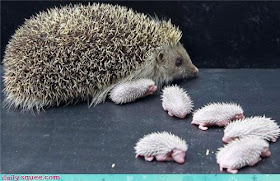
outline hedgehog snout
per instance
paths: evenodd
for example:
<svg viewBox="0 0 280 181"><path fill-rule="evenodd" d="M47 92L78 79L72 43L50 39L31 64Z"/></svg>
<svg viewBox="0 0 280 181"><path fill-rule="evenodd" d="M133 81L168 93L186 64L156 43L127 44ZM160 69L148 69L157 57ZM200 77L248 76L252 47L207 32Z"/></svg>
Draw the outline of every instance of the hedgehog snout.
<svg viewBox="0 0 280 181"><path fill-rule="evenodd" d="M194 69L194 74L197 75L198 75L199 71L199 70L196 66Z"/></svg>
<svg viewBox="0 0 280 181"><path fill-rule="evenodd" d="M223 136L222 140L224 144L225 143L228 143L236 139L237 138L232 138L227 136Z"/></svg>
<svg viewBox="0 0 280 181"><path fill-rule="evenodd" d="M176 162L181 164L185 163L185 158L186 152L182 150L178 149L174 149L171 155L175 162L176 160Z"/></svg>
<svg viewBox="0 0 280 181"><path fill-rule="evenodd" d="M264 150L261 154L262 157L268 157L272 154L271 153L268 148L264 148Z"/></svg>
<svg viewBox="0 0 280 181"><path fill-rule="evenodd" d="M178 115L179 118L184 119L186 117L187 113L180 113L182 114Z"/></svg>
<svg viewBox="0 0 280 181"><path fill-rule="evenodd" d="M222 139L222 140L224 143L228 143L230 141L229 138L224 136Z"/></svg>
<svg viewBox="0 0 280 181"><path fill-rule="evenodd" d="M187 113L186 111L182 110L174 112L175 116L179 118L184 119L186 117Z"/></svg>
<svg viewBox="0 0 280 181"><path fill-rule="evenodd" d="M191 122L191 124L195 125L199 124L199 121L195 119L194 118Z"/></svg>
<svg viewBox="0 0 280 181"><path fill-rule="evenodd" d="M189 73L191 77L196 77L198 75L199 71L199 69L195 66L194 65L190 68Z"/></svg>

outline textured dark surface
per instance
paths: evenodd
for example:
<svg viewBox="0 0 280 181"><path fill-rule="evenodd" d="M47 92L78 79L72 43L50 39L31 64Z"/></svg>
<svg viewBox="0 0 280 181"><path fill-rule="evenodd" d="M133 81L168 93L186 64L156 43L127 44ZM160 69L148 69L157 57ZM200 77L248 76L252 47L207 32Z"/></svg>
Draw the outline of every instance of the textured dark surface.
<svg viewBox="0 0 280 181"><path fill-rule="evenodd" d="M85 102L74 105L50 108L36 116L29 113L22 113L17 110L11 110L1 109L1 172L6 173L221 173L216 162L214 153L222 144L221 140L223 133L223 128L211 128L205 132L190 124L191 120L190 114L186 119L182 120L170 117L162 108L159 93L134 103L118 106L109 101L88 109ZM280 73L279 69L270 70L254 69L227 70L223 69L202 69L199 77L193 80L176 82L188 91L194 102L196 109L207 103L215 101L232 101L242 105L246 116L263 115L274 118L280 123L280 85L279 81ZM139 138L154 131L169 131L185 139L189 146L185 164L181 165L171 162L147 162L142 159L135 159L133 147ZM272 156L263 160L255 166L241 169L239 173L280 173L280 140L270 146ZM205 154L207 149L211 150L209 156ZM115 162L115 168L110 167Z"/></svg>
<svg viewBox="0 0 280 181"><path fill-rule="evenodd" d="M146 13L152 16L156 15L160 18L171 19L174 24L180 27L183 32L182 42L190 54L194 62L198 67L213 68L248 68L252 67L259 68L280 68L280 2L272 1L266 1L262 2L256 1L239 2L225 1L200 1L196 2L176 1L172 2L168 1L142 1L138 2L134 1L117 1L109 3L123 5L132 8L137 11ZM18 27L23 24L25 18L52 7L69 4L71 2L53 1L44 1L39 1L13 2L2 2L1 11L1 53L2 57L6 45L11 36ZM79 3L79 1L75 1L71 4ZM82 2L86 4L89 2Z"/></svg>

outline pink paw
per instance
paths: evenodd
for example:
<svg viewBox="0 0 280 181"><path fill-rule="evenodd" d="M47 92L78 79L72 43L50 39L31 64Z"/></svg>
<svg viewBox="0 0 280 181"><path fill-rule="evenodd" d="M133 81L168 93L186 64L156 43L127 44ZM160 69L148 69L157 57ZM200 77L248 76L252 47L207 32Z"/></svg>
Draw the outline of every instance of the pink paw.
<svg viewBox="0 0 280 181"><path fill-rule="evenodd" d="M151 161L155 158L152 156L146 156L143 158L147 161Z"/></svg>
<svg viewBox="0 0 280 181"><path fill-rule="evenodd" d="M200 124L198 128L204 131L205 131L209 128L207 127L205 127L207 126L203 124Z"/></svg>
<svg viewBox="0 0 280 181"><path fill-rule="evenodd" d="M228 172L234 174L235 174L239 171L236 169L232 169L228 168L227 171Z"/></svg>

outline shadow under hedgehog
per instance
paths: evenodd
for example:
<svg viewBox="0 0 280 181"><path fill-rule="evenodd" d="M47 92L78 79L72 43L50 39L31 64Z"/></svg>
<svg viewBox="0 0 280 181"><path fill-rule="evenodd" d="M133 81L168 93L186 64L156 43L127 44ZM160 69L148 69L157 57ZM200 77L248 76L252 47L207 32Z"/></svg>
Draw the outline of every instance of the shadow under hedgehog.
<svg viewBox="0 0 280 181"><path fill-rule="evenodd" d="M70 5L59 8L54 8L38 14L25 21L23 25L17 29L7 45L3 62L4 66L4 91L6 95L5 104L9 107L13 106L25 110L41 109L45 107L74 102L78 99L85 100L91 99L90 107L104 101L111 91L110 97L114 102L119 104L133 101L138 98L151 94L156 91L157 87L174 79L191 77L198 74L198 69L193 64L187 52L180 42L182 32L169 21L161 21L121 6L95 3L86 5Z"/></svg>

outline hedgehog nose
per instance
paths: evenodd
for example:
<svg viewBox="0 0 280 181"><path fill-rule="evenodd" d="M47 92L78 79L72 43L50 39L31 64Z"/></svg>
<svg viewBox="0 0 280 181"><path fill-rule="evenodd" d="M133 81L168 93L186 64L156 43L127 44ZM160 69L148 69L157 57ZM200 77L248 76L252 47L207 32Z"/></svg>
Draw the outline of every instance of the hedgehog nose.
<svg viewBox="0 0 280 181"><path fill-rule="evenodd" d="M185 113L181 113L183 114L179 114L178 117L182 119L184 119L185 118L187 114Z"/></svg>
<svg viewBox="0 0 280 181"><path fill-rule="evenodd" d="M196 75L198 75L199 71L200 70L196 67L195 66L194 73Z"/></svg>
<svg viewBox="0 0 280 181"><path fill-rule="evenodd" d="M228 143L229 140L225 137L222 138L223 143Z"/></svg>

